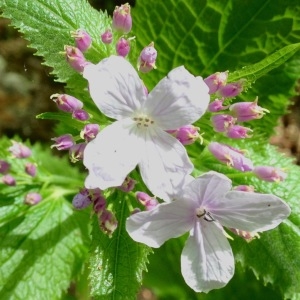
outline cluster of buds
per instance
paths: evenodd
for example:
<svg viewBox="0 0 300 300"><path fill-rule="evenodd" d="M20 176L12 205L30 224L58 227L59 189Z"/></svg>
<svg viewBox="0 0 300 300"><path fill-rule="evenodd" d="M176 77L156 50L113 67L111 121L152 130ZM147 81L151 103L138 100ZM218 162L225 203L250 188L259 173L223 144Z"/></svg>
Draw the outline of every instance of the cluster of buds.
<svg viewBox="0 0 300 300"><path fill-rule="evenodd" d="M197 140L199 139L201 142L202 144L202 136L199 134L200 128L192 125L186 125L179 128L180 129L172 130L168 130L166 131L177 139L184 145L189 145L193 143Z"/></svg>

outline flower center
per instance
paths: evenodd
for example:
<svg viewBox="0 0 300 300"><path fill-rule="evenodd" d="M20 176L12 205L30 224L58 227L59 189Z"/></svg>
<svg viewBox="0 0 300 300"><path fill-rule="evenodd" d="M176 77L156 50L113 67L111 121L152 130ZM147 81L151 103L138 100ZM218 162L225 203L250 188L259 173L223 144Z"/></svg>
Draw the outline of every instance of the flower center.
<svg viewBox="0 0 300 300"><path fill-rule="evenodd" d="M136 121L137 126L140 127L149 127L149 126L154 124L154 121L148 116L144 114L141 114L132 118L134 119L132 120Z"/></svg>
<svg viewBox="0 0 300 300"><path fill-rule="evenodd" d="M206 211L203 207L201 207L196 209L196 214L199 219L202 217L204 217L202 218L208 222L212 222L216 220L211 216L211 214L210 213Z"/></svg>

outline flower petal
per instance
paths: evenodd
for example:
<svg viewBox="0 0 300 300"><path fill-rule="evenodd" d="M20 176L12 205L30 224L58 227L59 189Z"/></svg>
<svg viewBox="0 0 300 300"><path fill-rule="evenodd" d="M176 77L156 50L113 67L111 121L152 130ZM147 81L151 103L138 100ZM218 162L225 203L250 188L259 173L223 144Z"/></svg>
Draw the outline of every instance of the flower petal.
<svg viewBox="0 0 300 300"><path fill-rule="evenodd" d="M140 140L132 131L134 127L132 125L133 120L126 119L121 121L117 121L103 129L86 147L84 153L84 158L83 162L89 171L89 175L86 179L85 184L86 188L99 188L103 190L110 187L116 186L120 186L129 172L135 168L140 159Z"/></svg>
<svg viewBox="0 0 300 300"><path fill-rule="evenodd" d="M156 122L162 129L167 130L176 129L182 126L194 123L197 120L204 114L208 106L209 100L210 98L208 93L209 89L200 76L196 77L190 73L182 66L174 69L164 78L160 81L150 93L145 104L146 111L154 118Z"/></svg>
<svg viewBox="0 0 300 300"><path fill-rule="evenodd" d="M142 82L132 65L122 57L116 56L109 56L111 57L101 60L97 65L89 64L84 68L83 77L87 79L89 83L89 91L93 100L101 112L102 112L107 116L118 120L132 115L132 112L139 109L146 98Z"/></svg>
<svg viewBox="0 0 300 300"><path fill-rule="evenodd" d="M191 230L190 235L186 243L181 256L181 272L186 282L191 288L197 292L208 292L213 289L217 289L225 286L232 277L234 273L234 259L230 245L223 233L223 229L216 222L208 222L202 219L195 223L193 230Z"/></svg>
<svg viewBox="0 0 300 300"><path fill-rule="evenodd" d="M194 210L194 202L177 200L170 203L164 203L157 206L152 211L146 211L134 214L129 217L126 222L126 227L127 231L134 241L143 243L151 247L160 247L167 239L178 237L189 231L192 227L195 221Z"/></svg>
<svg viewBox="0 0 300 300"><path fill-rule="evenodd" d="M212 216L224 226L251 232L260 232L272 229L280 224L285 219L288 217L291 211L287 204L279 198L274 195L244 192L240 191L232 191L227 193L223 198L216 199L215 206L214 208L209 210Z"/></svg>
<svg viewBox="0 0 300 300"><path fill-rule="evenodd" d="M186 176L192 172L193 166L189 159L185 148L179 141L159 128L154 128L151 132L149 131L145 132L145 142L141 161L139 165L142 178L149 189L152 193L166 201L171 201L186 182Z"/></svg>

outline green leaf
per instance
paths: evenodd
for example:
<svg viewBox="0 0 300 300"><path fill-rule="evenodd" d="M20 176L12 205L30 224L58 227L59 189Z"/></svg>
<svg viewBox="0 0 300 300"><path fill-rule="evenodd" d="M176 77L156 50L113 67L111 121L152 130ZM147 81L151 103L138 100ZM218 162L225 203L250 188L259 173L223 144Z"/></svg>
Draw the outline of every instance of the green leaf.
<svg viewBox="0 0 300 300"><path fill-rule="evenodd" d="M129 236L126 231L125 224L126 219L129 215L129 211L123 193L115 193L109 200L113 205L113 211L115 211L118 222L118 228L113 234L111 238L107 235L100 231L97 219L95 215L92 233L92 242L90 264L91 273L90 276L92 290L91 292L94 299L111 299L118 300L135 299L138 290L142 281L142 273L146 268L147 256L151 251L147 246L134 242Z"/></svg>

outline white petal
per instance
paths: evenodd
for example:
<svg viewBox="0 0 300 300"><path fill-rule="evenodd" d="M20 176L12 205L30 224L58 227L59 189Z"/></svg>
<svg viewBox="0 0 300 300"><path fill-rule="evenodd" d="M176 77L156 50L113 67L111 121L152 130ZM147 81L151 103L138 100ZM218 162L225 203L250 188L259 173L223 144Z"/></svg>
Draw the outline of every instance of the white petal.
<svg viewBox="0 0 300 300"><path fill-rule="evenodd" d="M132 127L132 121L127 119L122 121L117 121L102 130L86 147L84 153L84 158L83 163L89 171L89 175L86 179L85 184L86 188L95 188L97 187L103 190L110 187L121 185L128 174L131 171L135 168L140 159L140 150L141 148L139 138L131 131Z"/></svg>
<svg viewBox="0 0 300 300"><path fill-rule="evenodd" d="M219 221L224 226L251 232L259 232L272 229L280 224L285 219L289 216L291 210L286 203L274 195L244 192L238 191L232 191L227 193L223 199L220 198L215 201L214 205L209 208L209 210L213 217Z"/></svg>
<svg viewBox="0 0 300 300"><path fill-rule="evenodd" d="M188 185L185 189L183 198L187 199L188 198L193 199L199 203L199 205L202 205L210 207L210 201L217 201L221 197L223 197L226 192L230 191L231 187L231 182L229 178L222 174L212 171L210 171L198 177Z"/></svg>
<svg viewBox="0 0 300 300"><path fill-rule="evenodd" d="M158 128L157 128L152 131L145 132L145 143L141 161L139 165L142 178L149 189L152 193L166 201L171 201L173 198L179 191L186 182L186 175L190 174L193 168L193 166L189 159L185 148L178 140Z"/></svg>
<svg viewBox="0 0 300 300"><path fill-rule="evenodd" d="M111 57L101 60L97 65L89 64L84 69L83 76L89 81L89 91L92 98L99 110L109 117L116 119L120 119L131 116L134 111L138 110L146 99L142 82L132 65L122 57L116 56L109 56Z"/></svg>
<svg viewBox="0 0 300 300"><path fill-rule="evenodd" d="M143 243L151 247L160 247L166 240L180 236L191 229L195 220L194 209L195 211L194 202L177 200L171 203L164 203L159 205L150 211L146 211L134 214L127 219L126 226L127 231L133 240Z"/></svg>
<svg viewBox="0 0 300 300"><path fill-rule="evenodd" d="M165 130L176 129L184 125L192 124L204 114L208 105L210 97L208 93L209 89L200 76L196 77L190 73L182 66L172 70L168 75L160 81L150 93L146 102L145 107L147 111L155 120L158 125Z"/></svg>
<svg viewBox="0 0 300 300"><path fill-rule="evenodd" d="M181 272L186 282L191 288L197 292L208 292L213 289L217 289L225 286L232 277L234 273L234 260L231 248L229 243L223 234L222 229L214 222L208 222L202 220L197 222L190 234L182 253L181 260Z"/></svg>

